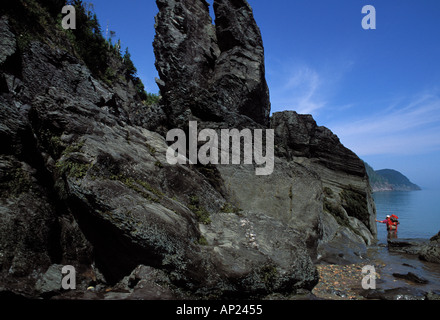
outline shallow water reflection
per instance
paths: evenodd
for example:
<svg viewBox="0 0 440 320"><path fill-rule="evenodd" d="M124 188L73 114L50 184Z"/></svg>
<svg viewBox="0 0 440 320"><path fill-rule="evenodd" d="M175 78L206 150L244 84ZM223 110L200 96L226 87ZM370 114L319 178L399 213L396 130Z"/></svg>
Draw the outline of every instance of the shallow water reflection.
<svg viewBox="0 0 440 320"><path fill-rule="evenodd" d="M373 264L379 267L380 279L377 280L377 289L388 289L402 287L408 287L417 288L429 292L429 291L440 290L440 265L419 260L417 256L397 253L389 252L387 246L383 244L378 244L380 245L370 247L367 251L367 259L372 261ZM410 271L419 277L428 280L428 284L419 284L394 277L392 273L404 274L408 274Z"/></svg>

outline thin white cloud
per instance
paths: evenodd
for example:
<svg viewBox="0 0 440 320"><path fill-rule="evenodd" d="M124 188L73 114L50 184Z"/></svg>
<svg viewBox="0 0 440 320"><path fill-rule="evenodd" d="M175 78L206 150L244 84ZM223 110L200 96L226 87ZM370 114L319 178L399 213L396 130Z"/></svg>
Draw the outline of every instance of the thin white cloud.
<svg viewBox="0 0 440 320"><path fill-rule="evenodd" d="M349 123L341 123L336 125L332 125L331 128L339 137L343 144L361 156L385 154L404 155L421 153L436 150L440 150L440 96L437 91L420 95L404 103L383 109L384 111L373 114L366 118L353 121Z"/></svg>
<svg viewBox="0 0 440 320"><path fill-rule="evenodd" d="M325 107L326 103L320 95L323 83L322 76L312 69L306 66L302 66L284 74L283 81L284 84L280 86L274 86L275 90L271 92L272 104L284 109L293 109L299 113L306 114L317 113L317 111Z"/></svg>
<svg viewBox="0 0 440 320"><path fill-rule="evenodd" d="M267 64L267 74L270 85L270 92L273 111L294 110L301 114L311 114L315 117L325 109L331 108L333 110L334 106L330 106L329 103L334 95L339 89L340 82L344 79L345 75L350 72L355 64L351 58L336 60L330 65L325 65L317 68L307 63L273 60ZM344 108L348 108L352 106L347 104Z"/></svg>

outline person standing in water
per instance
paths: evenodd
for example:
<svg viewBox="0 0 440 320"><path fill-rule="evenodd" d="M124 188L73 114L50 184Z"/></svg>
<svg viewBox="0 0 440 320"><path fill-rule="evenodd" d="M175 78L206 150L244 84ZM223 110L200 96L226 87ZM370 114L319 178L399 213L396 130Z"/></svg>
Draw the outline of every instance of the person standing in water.
<svg viewBox="0 0 440 320"><path fill-rule="evenodd" d="M393 214L394 215L387 215L385 220L381 221L380 221L376 219L376 222L386 224L387 229L388 233L388 238L397 238L397 232L398 226L400 223L397 216Z"/></svg>

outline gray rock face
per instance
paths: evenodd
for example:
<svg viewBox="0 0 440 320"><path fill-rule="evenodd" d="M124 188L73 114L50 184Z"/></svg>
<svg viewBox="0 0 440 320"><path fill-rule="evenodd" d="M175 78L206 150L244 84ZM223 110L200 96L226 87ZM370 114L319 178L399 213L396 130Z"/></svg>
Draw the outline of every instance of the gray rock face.
<svg viewBox="0 0 440 320"><path fill-rule="evenodd" d="M216 0L214 6L216 17L216 26L213 25L210 17L208 4L204 0L168 1L158 0L157 4L160 10L156 18L156 35L154 44L156 63L160 78L158 82L163 98L163 104L170 121L176 125L183 126L191 115L205 121L224 121L234 124L238 115L245 115L260 124L268 125L270 108L269 93L265 78L264 51L260 31L254 20L251 7L245 0L236 1Z"/></svg>
<svg viewBox="0 0 440 320"><path fill-rule="evenodd" d="M156 58L156 65L160 78L157 82L160 88L164 106L169 120L176 124L187 122L188 117L201 89L205 87L212 74L219 51L216 41L215 31L210 17L208 4L204 0L194 1L187 0L181 1L173 1L158 0L156 2L160 10L156 18L156 35L153 45Z"/></svg>
<svg viewBox="0 0 440 320"><path fill-rule="evenodd" d="M275 113L270 120L270 127L275 130L277 156L275 170L270 177L255 177L252 167L217 166L229 200L244 210L262 211L304 232L312 256L329 259L333 256L345 255L345 259L355 259L352 253L362 251L366 244L371 244L377 232L374 221L375 209L363 162L352 152L343 146L336 135L326 128L318 126L310 115L299 115L294 112ZM252 10L246 1L214 1L215 26L211 25L205 1L158 2L159 13L156 19L156 38L155 42L156 62L161 79L164 109L179 113L180 125L191 117L195 117L205 123L200 125L216 129L231 127L255 127L257 123L268 125L267 119L270 108L268 88L264 78L264 51L260 32L252 16ZM199 20L198 27L189 34L185 34L183 27L193 19ZM196 37L201 45L189 52L184 48L193 42ZM337 249L343 247L347 241L356 244L343 254ZM185 19L176 19L177 12ZM256 121L244 120L243 115ZM184 87L185 93L176 93ZM183 10L182 5L191 8ZM168 76L163 70L174 76Z"/></svg>
<svg viewBox="0 0 440 320"><path fill-rule="evenodd" d="M120 99L111 107L104 101L111 101L116 92L103 86L75 58L37 42L30 44L23 57L23 73L27 75L20 93L8 93L1 96L1 135L6 142L1 159L2 178L1 235L1 291L32 296L48 297L56 294L78 299L78 293L63 292L57 283L61 276L56 274L59 266L68 264L76 267L78 286L86 298L168 298L180 295L179 290L190 296L221 297L226 295L245 296L259 296L276 292L290 293L300 288L312 288L317 280L317 274L303 241L296 233L263 212L223 213L228 202L209 181L204 171L191 167L169 165L166 161L167 144L162 136L141 127L127 124L131 119ZM140 281L129 295L84 291L90 284L113 285L124 280L139 265L144 265L159 271L171 282L168 289L155 290L156 282ZM39 74L41 87L31 85ZM242 224L241 219L247 219L254 229Z"/></svg>
<svg viewBox="0 0 440 320"><path fill-rule="evenodd" d="M260 31L253 17L252 9L246 0L237 1L225 0L214 1L214 11L216 16L215 25L218 44L221 53L217 60L211 87L218 98L217 104L223 105L230 111L247 116L261 124L267 125L270 111L269 92L265 77L264 52L263 42Z"/></svg>
<svg viewBox="0 0 440 320"><path fill-rule="evenodd" d="M310 115L300 115L292 111L275 113L271 119L271 128L274 128L278 156L302 167L306 167L317 179L321 183L319 202L323 208L322 213L314 218L320 223L314 224L312 229L319 230L316 240L317 245L317 255L328 262L344 262L356 259L364 249L364 245L372 243L377 233L375 220L375 207L363 162L350 150L344 147L336 136L328 129L324 127L319 127ZM301 198L305 197L303 191L309 195L314 194L309 192L312 184L306 182L298 187L298 193L293 193ZM339 248L344 246L348 249L342 253ZM303 209L298 212L310 212ZM309 199L308 204L313 203ZM301 202L297 199L296 204Z"/></svg>
<svg viewBox="0 0 440 320"><path fill-rule="evenodd" d="M32 41L18 51L11 49L0 64L0 137L2 141L0 163L0 295L14 294L30 297L57 297L94 299L259 298L274 294L290 295L301 289L311 290L319 278L313 263L320 260L343 262L356 260L375 235L375 214L367 178L355 155L341 145L338 139L327 129L318 127L311 117L288 113L276 114L270 123L276 134L275 170L271 176L255 176L255 165L169 165L166 160L167 144L161 132L168 127L185 125L189 119L200 120L200 128L269 128L269 96L264 77L264 60L261 36L247 1L215 1L216 26L212 26L207 3L202 0L158 0L157 33L154 45L163 97L161 105L145 110L136 98L132 82L119 80L111 84L100 82L72 52L41 41ZM60 289L58 271L62 265L73 265L77 272L77 292L67 292ZM0 43L11 43L14 33L5 22L0 28ZM21 63L9 65L10 58Z"/></svg>
<svg viewBox="0 0 440 320"><path fill-rule="evenodd" d="M10 57L16 50L16 40L15 36L9 29L9 25L8 20L6 16L2 16L0 19L0 45L2 49L0 52L0 64L3 64L9 56Z"/></svg>

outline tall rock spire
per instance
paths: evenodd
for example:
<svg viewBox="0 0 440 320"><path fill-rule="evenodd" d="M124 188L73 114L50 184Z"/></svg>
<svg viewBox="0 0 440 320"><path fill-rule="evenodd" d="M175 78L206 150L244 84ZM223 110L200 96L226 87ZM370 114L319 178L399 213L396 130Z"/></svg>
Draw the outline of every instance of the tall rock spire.
<svg viewBox="0 0 440 320"><path fill-rule="evenodd" d="M209 12L209 4L204 0L156 0L159 10L155 25L156 33L153 45L156 58L155 64L161 80L157 80L161 93L164 107L171 123L181 123L190 114L190 110L199 90L207 83L213 71L214 64L219 52L216 42L215 30Z"/></svg>
<svg viewBox="0 0 440 320"><path fill-rule="evenodd" d="M215 27L209 14L209 4L204 0L156 0L160 12L156 17L154 48L156 59L156 67L160 77L158 84L161 90L164 108L171 123L178 125L185 123L191 115L203 121L226 121L240 115L246 116L262 125L268 125L270 109L269 92L265 78L264 57L264 50L260 31L254 19L252 10L246 0L214 0L214 9L216 16Z"/></svg>
<svg viewBox="0 0 440 320"><path fill-rule="evenodd" d="M270 109L269 91L265 77L264 48L260 30L254 19L252 9L246 0L214 0L214 6L217 40L221 53L217 61L214 76L213 87L229 110L248 116L260 124L268 125Z"/></svg>

